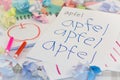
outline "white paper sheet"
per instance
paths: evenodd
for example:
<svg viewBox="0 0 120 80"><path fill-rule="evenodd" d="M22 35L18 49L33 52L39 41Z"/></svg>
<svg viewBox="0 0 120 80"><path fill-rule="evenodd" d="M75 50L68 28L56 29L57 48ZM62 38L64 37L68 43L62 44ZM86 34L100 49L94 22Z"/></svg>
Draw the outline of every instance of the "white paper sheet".
<svg viewBox="0 0 120 80"><path fill-rule="evenodd" d="M120 15L113 14L100 12L87 10L83 10L72 8L64 7L53 24L49 27L47 29L47 33L44 33L34 47L27 56L28 57L35 59L41 60L45 62L46 71L50 77L51 80L53 80L63 78L70 76L71 76L71 71L75 68L73 67L79 64L77 63L90 63L90 65L95 65L99 66L102 70L106 69L106 65L109 57L108 57L110 50L111 50L115 40L116 40L120 31L120 22L119 24L120 19ZM57 68L56 66L57 64Z"/></svg>

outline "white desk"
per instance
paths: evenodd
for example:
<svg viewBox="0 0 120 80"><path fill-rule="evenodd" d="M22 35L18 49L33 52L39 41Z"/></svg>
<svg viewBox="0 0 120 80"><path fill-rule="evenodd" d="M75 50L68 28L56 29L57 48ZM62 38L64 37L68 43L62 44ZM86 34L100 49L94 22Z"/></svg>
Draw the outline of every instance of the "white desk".
<svg viewBox="0 0 120 80"><path fill-rule="evenodd" d="M96 80L120 80L120 72L114 72L106 71L104 72L100 75L96 77ZM25 58L25 57L27 54L27 52L28 54L31 49L30 47L29 49L25 49L21 55L18 60L18 61L21 65L25 60L30 60ZM67 78L65 79L59 79L62 80L75 80L72 78ZM13 53L12 51L11 53Z"/></svg>

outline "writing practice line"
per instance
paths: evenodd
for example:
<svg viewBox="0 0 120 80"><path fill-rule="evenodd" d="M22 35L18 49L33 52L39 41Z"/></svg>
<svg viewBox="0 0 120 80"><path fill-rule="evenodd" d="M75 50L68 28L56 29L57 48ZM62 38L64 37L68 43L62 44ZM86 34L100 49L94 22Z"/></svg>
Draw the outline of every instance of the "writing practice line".
<svg viewBox="0 0 120 80"><path fill-rule="evenodd" d="M32 44L28 44L24 47L26 48L30 48L34 46L36 44L34 43L30 43ZM13 51L18 50L19 46L15 46L17 47L12 47L10 51Z"/></svg>

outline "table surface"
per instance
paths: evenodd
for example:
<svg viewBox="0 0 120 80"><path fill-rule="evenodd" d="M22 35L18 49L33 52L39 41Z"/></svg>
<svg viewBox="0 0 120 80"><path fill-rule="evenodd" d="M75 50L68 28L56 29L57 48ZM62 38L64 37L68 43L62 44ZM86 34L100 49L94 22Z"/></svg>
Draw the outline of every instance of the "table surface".
<svg viewBox="0 0 120 80"><path fill-rule="evenodd" d="M105 71L101 73L102 74L98 76L97 75L96 80L120 80L120 72L113 72L109 71ZM31 49L30 47L29 49L25 49L18 59L18 61L21 65L25 60L27 60L25 56L27 55L27 52L28 54ZM75 80L71 78L67 78L65 79L59 79L62 80ZM13 53L14 53L14 51L10 52ZM86 0L86 1L90 1L90 0ZM91 1L95 1L93 0L91 0Z"/></svg>
<svg viewBox="0 0 120 80"><path fill-rule="evenodd" d="M95 80L120 80L120 72L106 71L103 72L95 78L97 79ZM18 61L21 65L24 61L29 60L24 56L28 55L26 54L30 52L29 51L33 48L28 48L30 49L25 49L21 55L18 59ZM71 78L67 78L65 79L59 79L62 80L75 80ZM12 51L11 53L13 53Z"/></svg>

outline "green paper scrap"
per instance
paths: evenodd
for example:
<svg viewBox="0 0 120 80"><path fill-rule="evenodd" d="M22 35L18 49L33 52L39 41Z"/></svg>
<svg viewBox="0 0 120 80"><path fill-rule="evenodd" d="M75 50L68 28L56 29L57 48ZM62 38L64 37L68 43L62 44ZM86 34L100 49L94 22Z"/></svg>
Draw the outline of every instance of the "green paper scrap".
<svg viewBox="0 0 120 80"><path fill-rule="evenodd" d="M0 46L0 54L4 53L4 48Z"/></svg>
<svg viewBox="0 0 120 80"><path fill-rule="evenodd" d="M32 13L28 12L24 13L16 13L16 16L15 16L17 20L19 20L28 19L32 17Z"/></svg>
<svg viewBox="0 0 120 80"><path fill-rule="evenodd" d="M86 9L86 7L82 5L78 5L77 8L82 9Z"/></svg>
<svg viewBox="0 0 120 80"><path fill-rule="evenodd" d="M52 4L48 7L47 8L47 12L50 14L58 14L62 8L61 6L57 6L57 5Z"/></svg>

